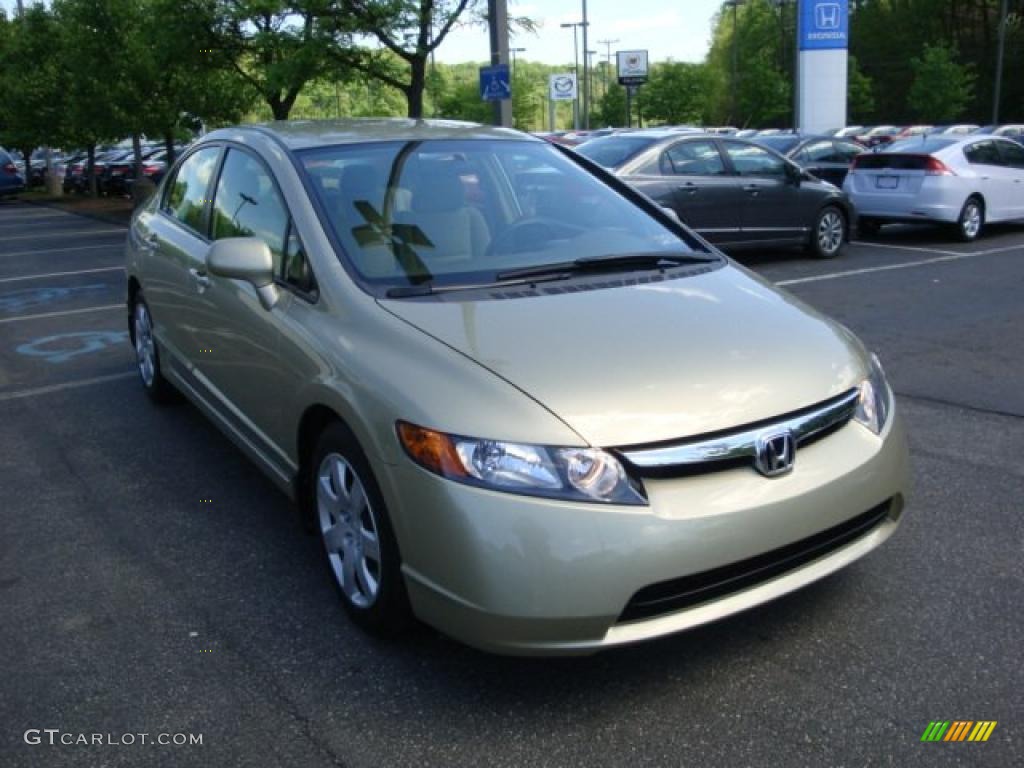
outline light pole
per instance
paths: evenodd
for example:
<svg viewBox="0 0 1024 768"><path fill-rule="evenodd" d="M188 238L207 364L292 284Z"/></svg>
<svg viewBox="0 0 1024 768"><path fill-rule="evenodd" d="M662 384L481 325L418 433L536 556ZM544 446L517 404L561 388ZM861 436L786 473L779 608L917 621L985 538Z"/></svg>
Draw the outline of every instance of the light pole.
<svg viewBox="0 0 1024 768"><path fill-rule="evenodd" d="M583 49L585 54L584 61L584 67L583 114L584 129L589 129L590 111L590 100L591 96L588 72L589 68L587 55L588 47L588 30L589 24L587 10L587 0L582 0Z"/></svg>
<svg viewBox="0 0 1024 768"><path fill-rule="evenodd" d="M527 49L522 47L516 47L508 49L511 55L511 72L510 74L513 82L515 78L516 64L516 54L526 52Z"/></svg>
<svg viewBox="0 0 1024 768"><path fill-rule="evenodd" d="M590 95L588 100L592 100L594 96L593 91L593 64L592 57L599 52L595 50L587 50L585 60L585 78L587 78L587 93ZM586 126L589 128L589 121ZM588 121L589 119L589 109L588 111Z"/></svg>
<svg viewBox="0 0 1024 768"><path fill-rule="evenodd" d="M722 7L731 7L733 11L733 29L731 51L732 65L731 84L731 113L729 123L736 123L737 101L738 63L738 6L743 4L746 0L725 0Z"/></svg>
<svg viewBox="0 0 1024 768"><path fill-rule="evenodd" d="M993 109L993 116L992 120L993 124L998 124L1000 107L1001 96L1002 76L1004 57L1006 30L1008 18L1008 0L1002 0L1001 7L1000 23L998 37L997 64L994 92Z"/></svg>
<svg viewBox="0 0 1024 768"><path fill-rule="evenodd" d="M603 80L604 95L607 96L609 85L609 79L611 55L610 46L621 41L618 39L597 40L597 44L606 46L605 66Z"/></svg>
<svg viewBox="0 0 1024 768"><path fill-rule="evenodd" d="M574 52L574 70L577 88L577 95L573 102L574 122L574 129L579 130L580 126L579 101L580 84L579 71L579 62L578 37L577 28L583 26L583 22L571 22L559 24L561 28L573 28Z"/></svg>

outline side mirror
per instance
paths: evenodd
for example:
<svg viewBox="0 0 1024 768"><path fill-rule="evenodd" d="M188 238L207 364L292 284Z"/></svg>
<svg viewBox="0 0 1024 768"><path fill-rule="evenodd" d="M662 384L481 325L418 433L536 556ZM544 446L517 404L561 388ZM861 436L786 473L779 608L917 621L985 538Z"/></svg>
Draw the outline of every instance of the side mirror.
<svg viewBox="0 0 1024 768"><path fill-rule="evenodd" d="M279 292L274 283L273 260L270 249L263 240L254 237L223 238L214 242L207 254L206 263L208 271L213 275L248 282L254 286L262 306L268 310L275 305L279 297Z"/></svg>
<svg viewBox="0 0 1024 768"><path fill-rule="evenodd" d="M800 167L793 164L787 163L786 166L786 174L789 182L799 187L805 175L804 171Z"/></svg>
<svg viewBox="0 0 1024 768"><path fill-rule="evenodd" d="M663 212L672 219L678 224L683 224L677 213L675 209L667 206L662 206Z"/></svg>

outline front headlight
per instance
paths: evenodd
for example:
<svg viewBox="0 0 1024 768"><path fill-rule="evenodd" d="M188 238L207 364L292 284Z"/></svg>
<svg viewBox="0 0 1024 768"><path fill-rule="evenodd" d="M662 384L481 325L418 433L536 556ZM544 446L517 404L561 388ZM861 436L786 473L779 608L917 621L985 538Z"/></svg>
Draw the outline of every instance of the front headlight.
<svg viewBox="0 0 1024 768"><path fill-rule="evenodd" d="M891 408L891 392L877 356L872 355L869 376L860 384L860 394L854 418L877 435L881 433L887 421Z"/></svg>
<svg viewBox="0 0 1024 768"><path fill-rule="evenodd" d="M630 478L620 462L612 455L602 450L590 448L565 448L515 443L451 435L404 422L397 422L398 438L410 458L429 471L454 481L500 491L568 500L637 505L647 505L641 486Z"/></svg>

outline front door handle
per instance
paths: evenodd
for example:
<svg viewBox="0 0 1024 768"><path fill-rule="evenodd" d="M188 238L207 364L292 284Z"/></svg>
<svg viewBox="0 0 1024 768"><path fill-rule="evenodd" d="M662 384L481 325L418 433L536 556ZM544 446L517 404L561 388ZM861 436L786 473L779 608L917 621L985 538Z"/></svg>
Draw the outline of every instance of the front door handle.
<svg viewBox="0 0 1024 768"><path fill-rule="evenodd" d="M144 248L154 249L159 246L159 239L158 235L154 231L144 237L142 240Z"/></svg>
<svg viewBox="0 0 1024 768"><path fill-rule="evenodd" d="M190 276L196 281L197 289L200 293L210 286L209 278L205 273L195 268L190 268L189 271Z"/></svg>
<svg viewBox="0 0 1024 768"><path fill-rule="evenodd" d="M698 191L699 187L692 182L687 182L687 183L680 188L680 189L688 194L693 195Z"/></svg>
<svg viewBox="0 0 1024 768"><path fill-rule="evenodd" d="M752 184L744 186L744 190L748 192L752 196L757 196L760 188L756 185Z"/></svg>

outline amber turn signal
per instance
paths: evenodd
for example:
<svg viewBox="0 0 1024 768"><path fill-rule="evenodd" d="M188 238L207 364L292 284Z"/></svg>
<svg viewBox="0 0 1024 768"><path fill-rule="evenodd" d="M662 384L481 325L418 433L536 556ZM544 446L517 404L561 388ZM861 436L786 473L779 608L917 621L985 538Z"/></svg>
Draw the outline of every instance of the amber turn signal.
<svg viewBox="0 0 1024 768"><path fill-rule="evenodd" d="M425 468L444 477L463 478L468 476L450 437L442 433L400 421L397 425L398 436L404 448L411 458Z"/></svg>

